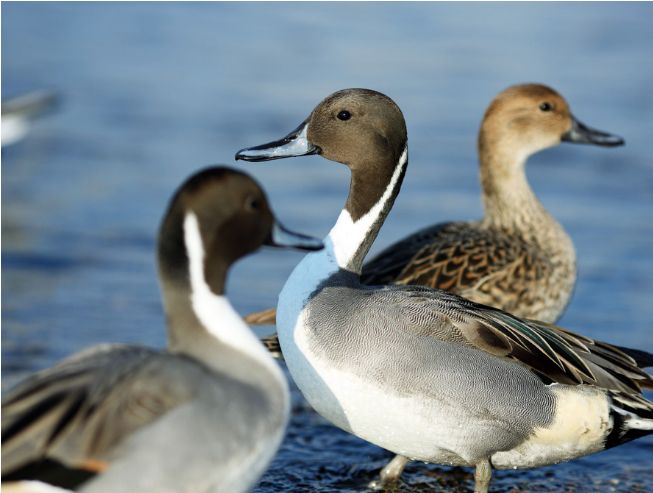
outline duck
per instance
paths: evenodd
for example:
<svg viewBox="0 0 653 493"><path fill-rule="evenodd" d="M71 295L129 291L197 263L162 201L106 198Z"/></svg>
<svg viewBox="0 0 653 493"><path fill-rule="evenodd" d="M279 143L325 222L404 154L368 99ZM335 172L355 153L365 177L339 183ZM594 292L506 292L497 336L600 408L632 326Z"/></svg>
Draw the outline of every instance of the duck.
<svg viewBox="0 0 653 493"><path fill-rule="evenodd" d="M53 367L37 372L5 394L2 403L2 485L27 492L42 484L40 491L68 491L101 492L132 491L157 493L199 491L224 492L246 492L256 485L282 442L289 414L289 391L283 372L225 297L225 285L231 264L265 245L309 251L322 248L322 241L287 230L276 220L262 189L248 174L223 166L213 166L198 172L186 180L174 194L159 229L157 245L158 271L167 325L167 348L163 350L124 344L101 344L74 354Z"/></svg>
<svg viewBox="0 0 653 493"><path fill-rule="evenodd" d="M279 294L276 318L279 341L290 375L310 405L333 425L405 458L432 463L475 468L475 493L488 492L493 469L530 468L563 462L610 448L653 432L653 404L643 396L642 389L653 388L653 378L641 368L653 361L653 356L645 351L633 352L546 323L525 319L437 288L403 284L366 285L361 282L362 264L399 192L409 162L405 120L399 106L387 96L371 89L344 89L325 98L296 129L282 139L238 151L235 159L256 162L315 154L347 166L352 174L347 200L335 224L326 237L324 250L307 254L294 269ZM571 121L566 131L574 132Z"/></svg>
<svg viewBox="0 0 653 493"><path fill-rule="evenodd" d="M422 229L390 245L362 266L361 280L363 284L402 284L421 285L447 290L473 301L499 308L519 317L554 323L562 316L572 296L576 281L576 254L572 240L559 222L546 210L529 185L525 172L526 162L531 155L564 142L613 147L625 144L622 137L589 127L573 116L568 103L556 90L539 83L515 84L500 92L486 109L478 135L478 151L484 216L482 220L439 223ZM398 480L408 461L406 457L395 457L382 471L376 486ZM276 309L269 309L247 315L245 321L252 325L275 324ZM276 333L263 339L263 343L276 358L283 358Z"/></svg>

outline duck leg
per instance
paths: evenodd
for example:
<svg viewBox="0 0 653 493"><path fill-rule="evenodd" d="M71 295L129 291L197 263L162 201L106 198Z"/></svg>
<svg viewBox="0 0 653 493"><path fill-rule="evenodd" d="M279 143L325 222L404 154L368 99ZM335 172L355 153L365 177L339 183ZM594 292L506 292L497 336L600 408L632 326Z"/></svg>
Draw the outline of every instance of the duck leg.
<svg viewBox="0 0 653 493"><path fill-rule="evenodd" d="M488 490L492 474L491 464L490 466L489 460L484 460L476 465L475 474L475 486L474 493L488 493Z"/></svg>
<svg viewBox="0 0 653 493"><path fill-rule="evenodd" d="M410 461L408 458L401 455L396 455L381 471L378 478L370 483L369 487L376 490L383 489L391 483L397 481L400 477L406 465Z"/></svg>
<svg viewBox="0 0 653 493"><path fill-rule="evenodd" d="M380 479L382 483L386 483L395 481L399 479L404 470L406 465L409 461L408 458L401 455L397 455L380 471Z"/></svg>

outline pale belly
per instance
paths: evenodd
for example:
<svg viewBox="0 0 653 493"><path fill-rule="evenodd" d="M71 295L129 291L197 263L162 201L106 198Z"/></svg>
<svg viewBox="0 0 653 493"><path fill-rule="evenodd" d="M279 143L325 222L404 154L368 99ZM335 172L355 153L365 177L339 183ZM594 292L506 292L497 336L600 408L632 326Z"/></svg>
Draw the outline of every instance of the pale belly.
<svg viewBox="0 0 653 493"><path fill-rule="evenodd" d="M467 439L464 433L456 434L455 429L462 429L463 425L455 421L453 410L442 406L430 406L418 399L389 394L354 377L320 367L311 367L296 360L290 362L286 356L288 367L295 381L305 397L314 409L336 426L361 438L393 452L415 459L444 463L459 463L461 459L451 457L451 450L457 450L456 443ZM313 372L319 373L319 379L311 378Z"/></svg>
<svg viewBox="0 0 653 493"><path fill-rule="evenodd" d="M401 394L375 381L336 369L310 350L305 337L300 316L294 334L280 332L280 340L289 370L302 393L317 412L338 427L374 444L412 459L450 465L476 465L480 460L491 459L496 468L527 468L560 462L601 450L603 440L611 428L608 403L603 392L585 387L581 392L578 387L555 386L554 392L561 397L550 429L536 428L529 435L519 434L507 422L489 418L485 419L455 402L448 402L433 396Z"/></svg>
<svg viewBox="0 0 653 493"><path fill-rule="evenodd" d="M435 398L427 399L419 395L401 395L388 388L381 387L355 375L334 369L306 350L300 329L296 339L285 337L280 331L280 341L288 368L297 385L307 400L315 410L332 423L342 429L379 446L412 459L451 465L473 465L489 453L487 437L500 434L512 442L519 439L506 436L505 430L498 430L495 423L469 418L452 404Z"/></svg>

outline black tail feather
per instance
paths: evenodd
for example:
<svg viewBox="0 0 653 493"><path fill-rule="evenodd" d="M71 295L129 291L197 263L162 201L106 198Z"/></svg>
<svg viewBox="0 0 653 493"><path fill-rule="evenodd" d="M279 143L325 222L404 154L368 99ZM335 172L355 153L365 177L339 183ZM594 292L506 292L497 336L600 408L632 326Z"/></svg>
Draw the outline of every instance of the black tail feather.
<svg viewBox="0 0 653 493"><path fill-rule="evenodd" d="M25 465L18 469L2 475L2 481L5 482L26 480L39 481L62 488L69 489L76 489L90 479L96 476L96 473L81 469L77 469L69 468L57 461L46 459Z"/></svg>
<svg viewBox="0 0 653 493"><path fill-rule="evenodd" d="M653 354L647 352L642 350L627 348L619 346L613 345L626 354L634 359L639 367L642 368L653 367Z"/></svg>
<svg viewBox="0 0 653 493"><path fill-rule="evenodd" d="M621 444L653 433L653 403L644 398L641 394L630 394L616 391L609 394L612 398L611 415L613 422L613 427L606 439L605 448L610 448Z"/></svg>

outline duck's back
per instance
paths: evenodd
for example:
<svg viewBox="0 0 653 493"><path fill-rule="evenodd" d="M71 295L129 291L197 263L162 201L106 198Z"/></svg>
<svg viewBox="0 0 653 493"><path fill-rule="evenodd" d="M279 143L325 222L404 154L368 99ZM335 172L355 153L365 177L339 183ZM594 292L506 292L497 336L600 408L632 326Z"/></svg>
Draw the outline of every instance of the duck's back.
<svg viewBox="0 0 653 493"><path fill-rule="evenodd" d="M373 285L391 284L422 285L449 291L476 302L500 308L520 317L552 322L558 319L569 301L575 281L575 257L572 244L565 233L562 241L547 245L518 233L487 226L480 222L449 222L435 225L424 229L387 248L364 265L361 279L364 284Z"/></svg>
<svg viewBox="0 0 653 493"><path fill-rule="evenodd" d="M52 368L36 374L7 395L3 403L3 480L35 479L94 492L119 491L127 484L136 491L176 492L183 491L247 491L256 481L271 458L274 448L268 453L262 446L278 428L277 403L270 400L267 392L227 374L218 374L188 357L138 347L107 345L77 355Z"/></svg>

